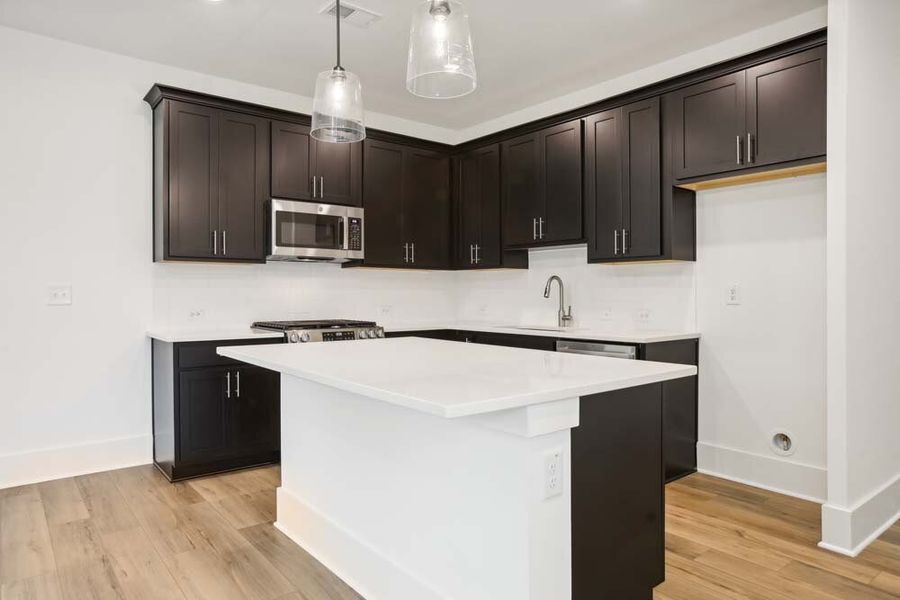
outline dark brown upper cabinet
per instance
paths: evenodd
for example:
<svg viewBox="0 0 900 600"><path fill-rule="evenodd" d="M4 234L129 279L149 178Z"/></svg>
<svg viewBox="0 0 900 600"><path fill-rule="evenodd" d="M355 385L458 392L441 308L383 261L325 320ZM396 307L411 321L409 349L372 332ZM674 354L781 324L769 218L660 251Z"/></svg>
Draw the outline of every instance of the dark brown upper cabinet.
<svg viewBox="0 0 900 600"><path fill-rule="evenodd" d="M364 142L365 168L363 184L363 197L366 213L365 264L371 266L435 269L444 269L450 266L449 240L450 220L450 176L449 159L446 154L411 146L368 139Z"/></svg>
<svg viewBox="0 0 900 600"><path fill-rule="evenodd" d="M586 229L588 241L588 260L593 262L658 258L662 256L661 199L660 98L646 100L600 113L584 119L584 174Z"/></svg>
<svg viewBox="0 0 900 600"><path fill-rule="evenodd" d="M312 138L308 126L273 120L271 137L272 197L296 200L358 206L362 205L362 143L342 144L319 142Z"/></svg>
<svg viewBox="0 0 900 600"><path fill-rule="evenodd" d="M265 206L269 191L268 162L269 133L267 120L235 112L166 99L154 108L154 245L154 260L265 261Z"/></svg>
<svg viewBox="0 0 900 600"><path fill-rule="evenodd" d="M501 266L501 245L500 148L497 143L454 157L453 162L454 188L457 216L455 266L463 269L496 268Z"/></svg>
<svg viewBox="0 0 900 600"><path fill-rule="evenodd" d="M826 49L821 46L681 89L668 95L666 101L672 103L673 175L678 180L695 178L825 156Z"/></svg>
<svg viewBox="0 0 900 600"><path fill-rule="evenodd" d="M520 247L550 245L583 240L582 215L582 120L575 120L502 142L502 183L504 247Z"/></svg>

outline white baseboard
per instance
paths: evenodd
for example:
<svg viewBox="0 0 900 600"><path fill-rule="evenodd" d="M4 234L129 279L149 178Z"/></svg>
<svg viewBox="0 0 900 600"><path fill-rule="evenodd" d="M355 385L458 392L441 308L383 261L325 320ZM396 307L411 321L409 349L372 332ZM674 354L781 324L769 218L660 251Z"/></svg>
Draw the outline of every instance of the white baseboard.
<svg viewBox="0 0 900 600"><path fill-rule="evenodd" d="M855 557L879 537L900 518L900 474L849 508L828 504L822 506L822 540L818 547L849 556Z"/></svg>
<svg viewBox="0 0 900 600"><path fill-rule="evenodd" d="M766 456L704 442L700 442L697 446L699 472L821 504L825 502L827 491L827 472L825 468L794 462L772 456Z"/></svg>
<svg viewBox="0 0 900 600"><path fill-rule="evenodd" d="M152 459L152 436L148 434L71 446L42 449L23 453L0 455L0 489L74 476L150 463Z"/></svg>
<svg viewBox="0 0 900 600"><path fill-rule="evenodd" d="M282 488L277 489L277 520L274 525L281 531L367 600L385 600L414 598L418 600L447 600L446 596L420 580L374 548L300 498Z"/></svg>

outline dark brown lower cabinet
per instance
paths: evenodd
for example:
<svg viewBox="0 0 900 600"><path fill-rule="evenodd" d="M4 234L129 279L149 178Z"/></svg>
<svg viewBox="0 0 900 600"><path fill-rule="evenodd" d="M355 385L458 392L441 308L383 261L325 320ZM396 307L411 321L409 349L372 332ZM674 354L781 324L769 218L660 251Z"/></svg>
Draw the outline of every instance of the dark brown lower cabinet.
<svg viewBox="0 0 900 600"><path fill-rule="evenodd" d="M280 343L278 339L249 341L245 340L175 343L153 340L153 409L154 463L172 481L257 465L278 462L280 455L280 375L276 372L237 362L217 355L214 349L219 346L265 343Z"/></svg>
<svg viewBox="0 0 900 600"><path fill-rule="evenodd" d="M665 580L663 444L663 385L659 383L583 397L580 403L579 426L571 430L572 534L572 600L652 600L653 588Z"/></svg>

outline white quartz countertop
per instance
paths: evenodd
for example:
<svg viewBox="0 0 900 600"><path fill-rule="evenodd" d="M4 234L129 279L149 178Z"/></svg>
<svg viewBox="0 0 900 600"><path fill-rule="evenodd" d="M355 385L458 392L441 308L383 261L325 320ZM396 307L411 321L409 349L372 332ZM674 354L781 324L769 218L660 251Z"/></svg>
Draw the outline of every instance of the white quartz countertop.
<svg viewBox="0 0 900 600"><path fill-rule="evenodd" d="M268 339L283 338L284 334L280 332L254 329L250 327L226 327L224 328L194 329L152 329L147 332L148 337L169 343L183 342L214 341L256 339Z"/></svg>
<svg viewBox="0 0 900 600"><path fill-rule="evenodd" d="M217 349L220 355L408 408L447 418L476 415L632 387L695 375L697 371L695 366L569 354L410 337L339 343L291 344L222 347Z"/></svg>
<svg viewBox="0 0 900 600"><path fill-rule="evenodd" d="M600 327L588 326L584 327L578 326L562 328L538 325L531 326L523 325L468 322L457 322L453 323L440 323L384 325L387 332L401 332L449 329L482 332L525 335L582 340L591 340L638 344L695 339L701 338L698 332L662 330L640 330L604 329Z"/></svg>

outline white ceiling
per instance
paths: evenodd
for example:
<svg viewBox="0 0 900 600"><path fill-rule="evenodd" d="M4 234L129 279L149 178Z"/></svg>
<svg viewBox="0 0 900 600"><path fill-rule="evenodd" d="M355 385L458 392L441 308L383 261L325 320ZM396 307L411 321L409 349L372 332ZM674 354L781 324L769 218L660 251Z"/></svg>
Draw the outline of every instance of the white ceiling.
<svg viewBox="0 0 900 600"><path fill-rule="evenodd" d="M343 26L343 66L362 77L366 109L451 129L462 129L823 6L826 0L465 0L473 30L480 87L470 96L453 100L427 100L414 97L405 90L406 54L411 13L419 0L351 0L356 4L382 14L384 18L367 29ZM328 0L131 0L0 0L0 24L131 56L304 95L312 96L316 73L334 64L334 22L318 13Z"/></svg>

